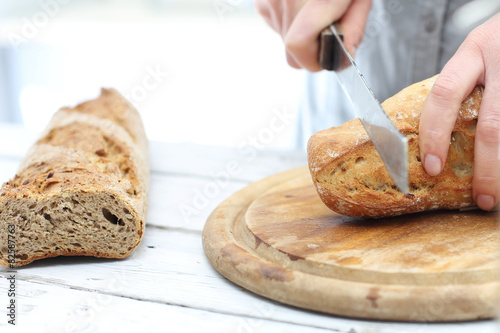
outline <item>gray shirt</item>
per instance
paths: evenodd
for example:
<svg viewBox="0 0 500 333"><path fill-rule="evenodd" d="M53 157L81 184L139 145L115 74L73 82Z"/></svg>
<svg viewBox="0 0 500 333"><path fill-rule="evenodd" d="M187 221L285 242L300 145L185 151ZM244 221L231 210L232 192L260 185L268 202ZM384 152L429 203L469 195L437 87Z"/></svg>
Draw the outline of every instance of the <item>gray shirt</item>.
<svg viewBox="0 0 500 333"><path fill-rule="evenodd" d="M375 0L369 15L363 40L356 52L356 62L378 99L382 101L391 96L410 84L426 79L440 72L446 63L450 59L467 36L468 32L457 29L452 22L452 16L456 9L471 0ZM334 73L324 71L317 73L306 73L306 86L305 93L299 105L297 148L304 148L310 136L320 130L341 124L356 117L348 100L338 83Z"/></svg>

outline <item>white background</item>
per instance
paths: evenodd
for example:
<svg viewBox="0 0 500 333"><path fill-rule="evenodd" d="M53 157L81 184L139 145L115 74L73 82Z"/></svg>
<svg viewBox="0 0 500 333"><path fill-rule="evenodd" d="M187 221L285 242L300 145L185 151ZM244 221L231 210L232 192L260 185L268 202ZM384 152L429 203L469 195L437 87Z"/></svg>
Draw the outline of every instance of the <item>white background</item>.
<svg viewBox="0 0 500 333"><path fill-rule="evenodd" d="M22 115L22 122L30 129L40 131L59 107L75 104L98 95L100 87L115 87L135 103L141 113L150 139L171 142L191 142L216 145L237 146L269 127L275 112L296 113L297 105L301 93L303 72L289 68L286 62L281 38L269 28L254 10L252 1L238 0L160 0L138 1L23 0L3 5L0 14L0 52L4 60L0 62L0 96L8 96L0 106L0 113L17 112ZM293 148L294 123L292 122L261 138L268 147ZM156 81L148 78L150 70L166 74Z"/></svg>

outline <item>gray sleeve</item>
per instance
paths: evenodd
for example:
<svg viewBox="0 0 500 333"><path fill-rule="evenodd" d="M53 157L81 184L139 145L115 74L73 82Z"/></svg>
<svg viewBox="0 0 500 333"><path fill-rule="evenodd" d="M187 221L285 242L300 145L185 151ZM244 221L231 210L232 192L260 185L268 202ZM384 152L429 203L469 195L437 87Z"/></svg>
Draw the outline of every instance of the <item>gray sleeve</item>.
<svg viewBox="0 0 500 333"><path fill-rule="evenodd" d="M451 58L465 38L468 32L459 30L454 27L451 19L454 11L469 0L375 0L368 19L364 38L356 53L356 61L378 99L382 101L393 95L408 85L425 79L439 73L447 61ZM334 73L322 71L318 73L307 73L305 91L299 104L299 120L297 130L297 147L304 147L309 137L317 131L341 124L356 117L349 102L338 84Z"/></svg>

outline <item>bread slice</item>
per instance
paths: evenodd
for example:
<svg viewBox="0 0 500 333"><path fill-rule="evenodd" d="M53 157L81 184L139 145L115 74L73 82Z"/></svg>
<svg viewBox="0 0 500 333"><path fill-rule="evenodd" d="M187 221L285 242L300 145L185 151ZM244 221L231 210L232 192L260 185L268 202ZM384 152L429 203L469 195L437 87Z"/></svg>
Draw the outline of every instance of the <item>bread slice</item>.
<svg viewBox="0 0 500 333"><path fill-rule="evenodd" d="M382 105L398 129L409 139L409 194L405 195L398 190L359 120L355 119L340 126L321 131L313 135L308 142L308 166L318 193L324 203L331 209L341 214L350 216L375 218L438 209L456 209L474 205L472 194L472 182L475 128L482 96L482 87L476 87L461 105L459 116L452 133L447 161L442 172L437 176L431 177L424 171L419 154L418 133L420 115L426 98L437 76L412 85L385 101Z"/></svg>
<svg viewBox="0 0 500 333"><path fill-rule="evenodd" d="M102 89L100 98L82 103L74 108L64 108L56 112L41 137L25 156L15 177L2 186L0 194L0 264L12 267L24 265L38 259L59 256L91 256L111 258L124 258L138 246L144 233L149 179L147 140L139 114L130 103L114 89Z"/></svg>

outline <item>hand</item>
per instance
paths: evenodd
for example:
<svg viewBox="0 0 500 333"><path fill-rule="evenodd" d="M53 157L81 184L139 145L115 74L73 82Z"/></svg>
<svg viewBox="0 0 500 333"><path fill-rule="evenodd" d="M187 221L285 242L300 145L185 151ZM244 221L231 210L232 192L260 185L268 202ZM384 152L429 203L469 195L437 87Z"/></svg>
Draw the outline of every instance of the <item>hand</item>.
<svg viewBox="0 0 500 333"><path fill-rule="evenodd" d="M255 4L258 11L273 29L280 34L285 43L287 60L288 64L295 68L304 68L312 72L321 70L318 60L319 45L318 40L321 31L332 23L340 19L340 24L343 28L344 36L344 42L349 52L353 55L363 36L368 14L373 0L256 0Z"/></svg>
<svg viewBox="0 0 500 333"><path fill-rule="evenodd" d="M455 54L446 65L437 79L426 101L421 115L419 132L420 136L420 152L426 172L431 175L436 175L441 172L446 159L450 142L451 133L458 115L460 105L476 85L484 85L484 90L476 130L474 152L473 197L479 208L486 210L492 209L499 199L499 167L500 129L500 14L498 14L471 32Z"/></svg>

